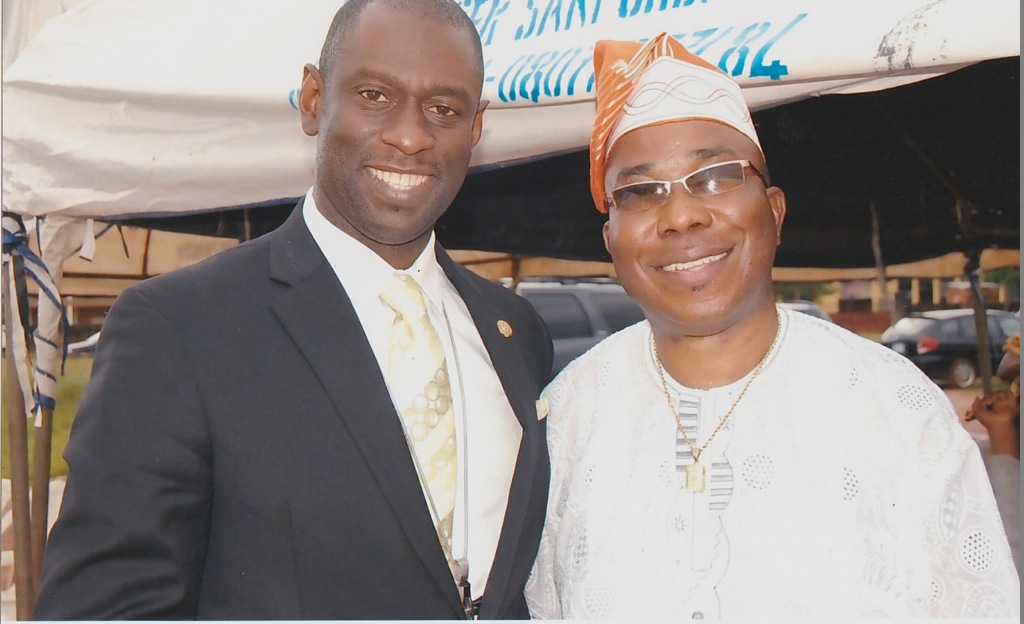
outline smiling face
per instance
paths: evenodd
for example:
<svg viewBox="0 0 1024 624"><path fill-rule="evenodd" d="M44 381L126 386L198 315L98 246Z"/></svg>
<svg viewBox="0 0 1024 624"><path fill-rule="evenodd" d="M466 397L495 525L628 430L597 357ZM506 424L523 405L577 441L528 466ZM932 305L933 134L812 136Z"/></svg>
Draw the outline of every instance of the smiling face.
<svg viewBox="0 0 1024 624"><path fill-rule="evenodd" d="M380 4L364 8L324 77L313 66L306 66L299 101L303 131L317 137L317 159L313 192L318 208L333 224L367 245L396 268L407 268L423 250L434 224L452 202L466 176L473 146L480 139L482 114L487 103L480 101L482 77L470 34L434 18L402 12Z"/></svg>
<svg viewBox="0 0 1024 624"><path fill-rule="evenodd" d="M622 285L644 310L655 330L677 336L708 336L718 334L759 315L774 315L771 271L785 213L785 198L780 188L767 188L748 168L743 186L719 195L691 197L680 184L673 184L670 199L662 206L639 212L624 212L612 206L604 232L605 242ZM728 126L708 121L691 120L646 127L629 132L617 141L609 155L605 181L606 192L625 184L649 180L675 180L710 164L746 158L762 173L765 169L761 153L747 137Z"/></svg>

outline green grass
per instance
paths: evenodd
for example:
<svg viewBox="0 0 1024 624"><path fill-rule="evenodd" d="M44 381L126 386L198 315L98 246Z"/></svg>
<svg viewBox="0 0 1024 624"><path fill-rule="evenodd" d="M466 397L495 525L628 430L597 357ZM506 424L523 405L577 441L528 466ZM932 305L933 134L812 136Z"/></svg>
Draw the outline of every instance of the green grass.
<svg viewBox="0 0 1024 624"><path fill-rule="evenodd" d="M51 478L67 474L68 468L62 457L63 451L68 439L72 422L82 395L91 373L93 361L92 355L83 355L68 356L64 375L58 378L56 389L56 406L54 411L51 453ZM7 402L5 395L2 408L2 464L0 468L3 478L11 478L10 450L10 440L8 424ZM28 441L29 463L31 468L34 451L34 440L35 428L32 422L28 422ZM6 376L7 371L5 364L2 376Z"/></svg>

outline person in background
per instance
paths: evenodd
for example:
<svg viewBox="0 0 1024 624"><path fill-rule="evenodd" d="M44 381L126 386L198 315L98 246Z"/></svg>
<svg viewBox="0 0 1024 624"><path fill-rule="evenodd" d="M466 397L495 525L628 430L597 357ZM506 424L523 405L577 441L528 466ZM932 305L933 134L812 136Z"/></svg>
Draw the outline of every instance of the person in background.
<svg viewBox="0 0 1024 624"><path fill-rule="evenodd" d="M645 43L600 41L594 50L597 112L591 144L591 188L597 208L610 214L603 235L621 283L645 312L646 320L610 336L566 368L542 393L549 406L548 439L552 470L548 511L540 550L526 591L533 617L669 621L720 619L731 621L868 618L1019 616L1019 581L979 452L943 392L909 361L877 343L810 316L776 307L771 272L787 209L784 192L772 184L758 137L737 83L663 33Z"/></svg>
<svg viewBox="0 0 1024 624"><path fill-rule="evenodd" d="M1018 572L1021 568L1020 563L1020 415L1019 394L1020 372L1020 337L1019 333L1007 340L1003 347L1004 355L997 369L997 376L1011 384L1009 389L981 395L975 398L966 415L966 420L976 420L984 426L988 434L988 439L979 443Z"/></svg>
<svg viewBox="0 0 1024 624"><path fill-rule="evenodd" d="M62 507L46 549L42 584L34 614L38 619L387 620L527 617L523 588L540 538L549 477L543 416L536 401L551 369L552 347L542 321L526 301L456 264L435 241L433 227L461 187L482 128L483 63L478 32L458 4L447 0L353 0L340 7L327 34L318 66L305 66L298 103L303 131L317 140L313 186L282 227L203 263L138 284L119 297L104 325L95 365L65 453L70 470Z"/></svg>

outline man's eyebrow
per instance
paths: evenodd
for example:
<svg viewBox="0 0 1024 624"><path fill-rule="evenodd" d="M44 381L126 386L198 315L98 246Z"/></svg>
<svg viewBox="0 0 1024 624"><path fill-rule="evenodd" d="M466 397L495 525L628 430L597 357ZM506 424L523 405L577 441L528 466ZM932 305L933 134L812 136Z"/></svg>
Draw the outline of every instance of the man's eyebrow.
<svg viewBox="0 0 1024 624"><path fill-rule="evenodd" d="M383 71L375 70L364 70L357 73L354 78L357 80L368 80L382 83L387 85L400 86L402 82L398 77ZM464 89L449 85L443 84L429 86L428 91L434 95L438 95L452 97L470 97L470 94Z"/></svg>
<svg viewBox="0 0 1024 624"><path fill-rule="evenodd" d="M725 147L714 147L710 148L700 148L696 149L691 152L691 157L696 160L704 160L716 157L724 154L735 155L734 151Z"/></svg>
<svg viewBox="0 0 1024 624"><path fill-rule="evenodd" d="M376 70L365 69L354 72L352 75L352 80L366 80L387 83L394 83L398 81L397 77L382 71Z"/></svg>
<svg viewBox="0 0 1024 624"><path fill-rule="evenodd" d="M635 175L641 175L646 174L651 171L654 167L652 163L641 163L619 171L615 179L617 182Z"/></svg>
<svg viewBox="0 0 1024 624"><path fill-rule="evenodd" d="M720 147L699 148L695 149L690 152L690 158L696 161L708 160L723 155L737 155L734 151L724 146ZM654 169L654 164L649 162L638 164L620 171L616 175L615 180L617 183L634 175L645 175Z"/></svg>

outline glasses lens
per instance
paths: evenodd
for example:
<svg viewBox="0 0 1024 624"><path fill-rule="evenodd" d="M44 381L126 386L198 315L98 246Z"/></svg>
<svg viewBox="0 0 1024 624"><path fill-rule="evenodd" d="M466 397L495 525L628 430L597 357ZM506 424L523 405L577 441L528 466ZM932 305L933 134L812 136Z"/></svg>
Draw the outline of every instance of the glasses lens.
<svg viewBox="0 0 1024 624"><path fill-rule="evenodd" d="M733 190L743 185L744 181L743 163L737 162L727 162L700 170L687 177L684 183L690 193L695 196L705 196L718 194Z"/></svg>
<svg viewBox="0 0 1024 624"><path fill-rule="evenodd" d="M665 183L656 181L635 183L614 189L611 193L613 205L620 210L628 212L642 211L663 204L668 197L668 193Z"/></svg>

